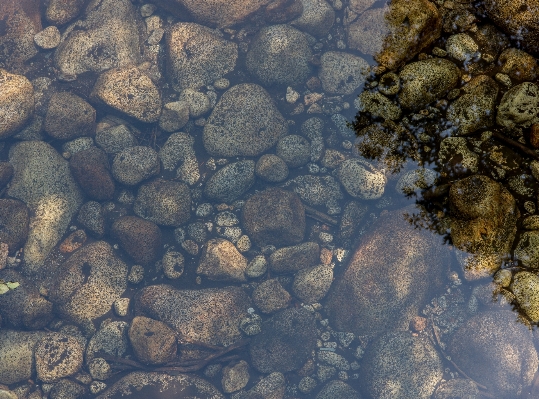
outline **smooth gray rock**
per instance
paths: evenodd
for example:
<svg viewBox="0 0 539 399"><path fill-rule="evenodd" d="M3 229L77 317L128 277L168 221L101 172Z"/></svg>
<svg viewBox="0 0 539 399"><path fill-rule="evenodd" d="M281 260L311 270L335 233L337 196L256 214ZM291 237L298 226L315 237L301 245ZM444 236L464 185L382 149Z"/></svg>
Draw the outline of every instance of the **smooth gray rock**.
<svg viewBox="0 0 539 399"><path fill-rule="evenodd" d="M32 377L35 366L33 351L35 344L47 334L41 331L31 332L18 331L3 329L0 332L0 357L2 360L0 363L0 383L8 385L27 380Z"/></svg>
<svg viewBox="0 0 539 399"><path fill-rule="evenodd" d="M160 164L157 152L150 147L144 146L130 147L116 154L112 166L112 173L115 179L119 182L126 185L135 185L149 178L158 174L160 170Z"/></svg>
<svg viewBox="0 0 539 399"><path fill-rule="evenodd" d="M295 26L301 30L306 32L316 37L321 37L326 35L334 24L335 18L335 12L328 2L324 0L300 0L303 6L303 10L301 16L291 22L291 25Z"/></svg>
<svg viewBox="0 0 539 399"><path fill-rule="evenodd" d="M210 199L229 203L238 198L248 190L255 183L255 162L251 160L246 160L228 164L218 171L208 180L204 189L204 194Z"/></svg>
<svg viewBox="0 0 539 399"><path fill-rule="evenodd" d="M324 53L321 58L319 76L324 90L332 94L351 94L361 86L362 86L369 75L369 63L362 58L349 53L330 51Z"/></svg>

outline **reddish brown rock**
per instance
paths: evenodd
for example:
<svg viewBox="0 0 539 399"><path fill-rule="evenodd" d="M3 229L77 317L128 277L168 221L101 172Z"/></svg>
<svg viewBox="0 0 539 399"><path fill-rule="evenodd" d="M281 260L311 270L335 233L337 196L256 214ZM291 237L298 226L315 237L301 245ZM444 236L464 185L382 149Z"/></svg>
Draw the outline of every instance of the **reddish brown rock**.
<svg viewBox="0 0 539 399"><path fill-rule="evenodd" d="M108 158L105 152L95 146L86 150L75 153L71 158L69 164L72 173L77 182L88 196L96 200L103 200L112 199L115 187L114 181L110 172L110 168Z"/></svg>
<svg viewBox="0 0 539 399"><path fill-rule="evenodd" d="M176 332L162 322L145 317L138 316L133 319L128 333L131 344L136 355L139 360L145 363L154 364L161 364L169 362L175 359L177 352Z"/></svg>
<svg viewBox="0 0 539 399"><path fill-rule="evenodd" d="M45 119L44 129L52 137L58 139L67 140L77 137L94 135L95 131L96 111L90 104L80 97L74 94L67 92L62 92L53 94L49 102Z"/></svg>

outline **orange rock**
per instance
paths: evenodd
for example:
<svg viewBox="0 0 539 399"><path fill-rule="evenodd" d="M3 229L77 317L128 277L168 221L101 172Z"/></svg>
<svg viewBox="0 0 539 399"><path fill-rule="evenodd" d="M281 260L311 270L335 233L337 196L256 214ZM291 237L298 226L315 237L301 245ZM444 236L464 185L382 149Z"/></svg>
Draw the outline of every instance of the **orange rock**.
<svg viewBox="0 0 539 399"><path fill-rule="evenodd" d="M85 242L87 238L86 233L82 230L77 230L72 233L61 243L59 248L60 252L65 253L71 253L80 248Z"/></svg>
<svg viewBox="0 0 539 399"><path fill-rule="evenodd" d="M326 248L322 248L321 250L320 257L321 262L325 265L329 265L331 262L333 254L332 251Z"/></svg>

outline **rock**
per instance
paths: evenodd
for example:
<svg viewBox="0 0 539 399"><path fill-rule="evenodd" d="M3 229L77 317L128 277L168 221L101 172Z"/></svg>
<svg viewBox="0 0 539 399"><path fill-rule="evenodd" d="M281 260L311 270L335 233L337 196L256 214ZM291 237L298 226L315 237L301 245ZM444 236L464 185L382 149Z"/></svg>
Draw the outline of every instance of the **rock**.
<svg viewBox="0 0 539 399"><path fill-rule="evenodd" d="M162 364L173 361L176 357L177 349L176 332L162 322L145 317L137 316L132 320L128 334L131 344L136 355L139 360L144 363L153 365Z"/></svg>
<svg viewBox="0 0 539 399"><path fill-rule="evenodd" d="M349 194L353 197L368 200L379 199L384 193L385 187L387 180L383 172L377 170L365 160L361 159L349 159L342 162L337 170L337 176L342 185Z"/></svg>
<svg viewBox="0 0 539 399"><path fill-rule="evenodd" d="M160 116L162 103L160 93L158 88L146 74L136 67L124 67L107 70L100 75L96 83L90 96L94 101L105 104L115 110L123 113L142 122L149 123L157 122Z"/></svg>
<svg viewBox="0 0 539 399"><path fill-rule="evenodd" d="M39 1L33 0L7 0L0 3L0 20L4 21L2 30L0 33L0 68L7 68L11 70L18 69L28 60L37 54L38 50L34 43L33 38L42 28L40 12Z"/></svg>
<svg viewBox="0 0 539 399"><path fill-rule="evenodd" d="M103 324L99 330L91 337L86 348L86 361L88 365L95 360L100 359L97 363L105 364L105 368L110 369L110 366L101 358L98 356L107 355L117 357L121 357L125 355L130 347L128 337L128 323L120 321L113 321L107 324ZM109 371L106 372L108 375Z"/></svg>
<svg viewBox="0 0 539 399"><path fill-rule="evenodd" d="M457 127L458 135L468 135L480 129L492 127L494 123L495 108L498 91L498 86L493 79L485 75L479 75L471 80L464 88L465 94L452 102L447 111L446 117L453 125Z"/></svg>
<svg viewBox="0 0 539 399"><path fill-rule="evenodd" d="M59 45L61 38L61 34L56 26L50 26L37 33L34 37L34 41L37 46L45 50L49 50L55 48Z"/></svg>
<svg viewBox="0 0 539 399"><path fill-rule="evenodd" d="M108 200L112 199L114 193L115 187L114 181L110 172L110 167L108 158L105 152L95 147L90 148L90 149L78 152L72 156L69 162L70 169L75 179L79 184L85 193L91 198L97 200Z"/></svg>
<svg viewBox="0 0 539 399"><path fill-rule="evenodd" d="M365 79L369 76L370 70L368 62L362 58L351 54L342 52L328 51L323 54L320 61L319 77L323 88L326 92L333 94L343 94L347 95L353 93L365 83Z"/></svg>
<svg viewBox="0 0 539 399"><path fill-rule="evenodd" d="M105 232L105 220L103 211L100 204L95 201L88 201L82 205L79 211L77 218L77 222L82 224L85 229L98 238L102 237Z"/></svg>
<svg viewBox="0 0 539 399"><path fill-rule="evenodd" d="M167 132L173 132L177 131L186 125L189 120L189 104L184 101L177 101L164 104L160 117L159 122L159 127Z"/></svg>
<svg viewBox="0 0 539 399"><path fill-rule="evenodd" d="M205 94L199 91L197 91L191 88L186 88L181 92L179 97L179 101L183 101L189 105L189 113L192 118L197 118L201 117L205 114L211 109L210 98Z"/></svg>
<svg viewBox="0 0 539 399"><path fill-rule="evenodd" d="M54 333L49 334L38 341L34 350L37 375L40 380L47 383L54 382L62 378L70 376L79 371L82 366L83 362L84 349L76 339L67 335Z"/></svg>
<svg viewBox="0 0 539 399"><path fill-rule="evenodd" d="M285 395L286 385L286 381L285 377L282 373L278 372L273 372L262 379L252 388L248 391L246 398L275 399L283 399Z"/></svg>
<svg viewBox="0 0 539 399"><path fill-rule="evenodd" d="M134 146L126 149L115 155L112 166L112 172L115 179L122 184L129 185L135 185L149 178L158 174L160 170L160 164L157 152L150 147L144 146Z"/></svg>
<svg viewBox="0 0 539 399"><path fill-rule="evenodd" d="M522 233L517 243L517 245L514 251L515 255L524 266L534 268L539 268L539 231L528 231ZM527 228L524 223L525 219L522 224L523 224L523 228ZM533 224L533 230L537 230Z"/></svg>
<svg viewBox="0 0 539 399"><path fill-rule="evenodd" d="M324 121L320 118L316 117L312 117L303 122L301 126L301 133L308 138L311 142L311 162L315 162L319 161L323 154L324 148L324 139L323 135L324 125Z"/></svg>
<svg viewBox="0 0 539 399"><path fill-rule="evenodd" d="M288 181L285 185L285 187L291 187L295 193L299 195L302 200L309 205L313 206L324 205L331 207L338 203L337 201L343 198L339 183L331 176L326 175L322 176L314 175L301 175Z"/></svg>
<svg viewBox="0 0 539 399"><path fill-rule="evenodd" d="M3 360L0 364L0 383L8 385L28 380L33 377L33 371L35 367L34 356L33 351L36 343L47 334L41 331L31 332L17 331L4 329L0 329L0 356Z"/></svg>
<svg viewBox="0 0 539 399"><path fill-rule="evenodd" d="M426 168L419 168L407 172L401 176L397 182L396 186L396 190L406 195L409 195L413 193L420 193L421 191L434 186L437 180L438 176L434 170Z"/></svg>
<svg viewBox="0 0 539 399"><path fill-rule="evenodd" d="M303 10L300 17L292 21L290 24L316 37L323 37L329 32L335 21L335 13L332 7L324 0L320 1L316 0L300 0L303 6Z"/></svg>
<svg viewBox="0 0 539 399"><path fill-rule="evenodd" d="M434 101L440 99L456 86L460 77L460 71L456 65L450 61L439 58L433 58L408 64L402 69L399 75L401 81L402 87L399 97L399 102L401 106L408 109L419 110Z"/></svg>
<svg viewBox="0 0 539 399"><path fill-rule="evenodd" d="M539 31L537 27L539 20L539 14L538 10L539 2L536 0L519 0L507 2L500 2L493 0L486 0L481 8L494 23L514 39L518 46L522 46L523 50L535 53L539 51L538 45L536 44L539 37Z"/></svg>
<svg viewBox="0 0 539 399"><path fill-rule="evenodd" d="M539 87L533 83L529 82L524 82L508 90L503 96L498 107L496 119L497 124L506 128L529 127L533 124L539 122L539 118L537 114L539 113Z"/></svg>
<svg viewBox="0 0 539 399"><path fill-rule="evenodd" d="M303 303L310 304L318 302L325 297L328 292L333 281L333 268L329 265L319 265L314 267L302 269L295 276L292 289L294 293Z"/></svg>
<svg viewBox="0 0 539 399"><path fill-rule="evenodd" d="M251 365L261 373L282 372L287 372L299 369L310 356L316 345L316 327L315 320L311 313L302 308L292 308L281 311L263 323L262 332L254 337L249 346L251 358Z"/></svg>
<svg viewBox="0 0 539 399"><path fill-rule="evenodd" d="M302 241L305 233L305 212L304 207L297 194L276 188L271 188L255 194L247 200L243 208L242 218L243 224L249 236L257 245L262 246L271 244L276 245L287 245L296 244Z"/></svg>
<svg viewBox="0 0 539 399"><path fill-rule="evenodd" d="M251 160L246 160L232 163L225 166L214 174L207 182L204 189L204 195L210 199L230 203L245 193L255 183L255 162Z"/></svg>
<svg viewBox="0 0 539 399"><path fill-rule="evenodd" d="M538 357L532 339L532 332L524 324L517 322L515 313L508 311L489 311L479 313L465 322L452 337L447 350L453 361L471 378L475 381L486 386L492 392L496 392L499 397L507 399L517 397L530 385L539 364Z"/></svg>
<svg viewBox="0 0 539 399"><path fill-rule="evenodd" d="M172 26L166 37L167 51L167 69L168 77L176 91L180 91L187 88L197 89L202 86L211 84L228 73L234 70L238 54L237 44L224 39L216 32L207 27L193 23L180 22ZM197 8L204 8L198 4Z"/></svg>
<svg viewBox="0 0 539 399"><path fill-rule="evenodd" d="M385 331L397 328L407 329L410 321L424 304L430 293L441 281L443 271L448 267L449 253L437 236L428 231L416 229L405 219L404 214L413 214L416 208L411 207L390 212L380 217L369 233L363 237L362 241L351 257L344 274L337 278L330 291L327 301L327 308L330 318L336 329L363 335L373 336ZM387 243L392 243L390 249ZM430 261L437 258L437 262Z"/></svg>
<svg viewBox="0 0 539 399"><path fill-rule="evenodd" d="M265 86L278 85L299 85L305 82L310 72L309 61L311 57L311 51L306 38L303 33L288 25L273 25L261 29L251 44L250 49L247 54L246 65L249 72L262 82Z"/></svg>
<svg viewBox="0 0 539 399"><path fill-rule="evenodd" d="M477 173L479 164L479 155L469 149L467 139L463 137L446 137L440 144L440 149L438 153L438 163L443 166L440 172L441 176L445 177L452 176L464 177L474 173ZM464 125L465 129L468 126Z"/></svg>
<svg viewBox="0 0 539 399"><path fill-rule="evenodd" d="M185 17L186 10L196 22L213 27L221 28L235 25L245 20L246 18L271 2L271 0L217 0L211 3L206 3L202 4L195 0L158 0L154 2L168 11L180 17Z"/></svg>
<svg viewBox="0 0 539 399"><path fill-rule="evenodd" d="M513 79L520 81L532 81L536 80L538 73L538 65L536 59L529 54L521 50L514 48L508 48L501 53L498 60L502 65L501 72L508 75Z"/></svg>
<svg viewBox="0 0 539 399"><path fill-rule="evenodd" d="M129 309L130 299L128 298L120 298L114 301L113 306L114 312L118 317L123 317L127 316Z"/></svg>
<svg viewBox="0 0 539 399"><path fill-rule="evenodd" d="M501 265L502 260L510 253L516 233L516 222L519 216L515 200L509 192L500 184L485 176L479 175L474 175L456 182L450 189L449 196L452 215L450 225L452 242L455 247L470 254L463 264L466 279L473 280L492 275Z"/></svg>
<svg viewBox="0 0 539 399"><path fill-rule="evenodd" d="M246 281L244 274L247 267L247 260L236 248L230 241L218 238L219 239L212 239L207 242L202 254L200 260L197 270L197 274L207 276L210 280L225 281L237 281L241 282Z"/></svg>
<svg viewBox="0 0 539 399"><path fill-rule="evenodd" d="M94 147L94 139L91 137L81 137L65 142L62 146L62 152L63 156L68 155L72 155L82 151L87 150Z"/></svg>
<svg viewBox="0 0 539 399"><path fill-rule="evenodd" d="M83 397L86 392L86 388L81 384L76 382L69 379L62 379L54 384L49 394L49 399L78 399Z"/></svg>
<svg viewBox="0 0 539 399"><path fill-rule="evenodd" d="M457 398L476 399L480 399L480 394L479 390L477 386L472 380L461 378L457 378L450 380L441 382L436 390L434 394L433 399L451 399L457 397Z"/></svg>
<svg viewBox="0 0 539 399"><path fill-rule="evenodd" d="M96 144L108 154L115 154L131 147L137 146L137 142L136 138L129 128L125 125L121 124L116 126L115 126L98 131L95 138Z"/></svg>
<svg viewBox="0 0 539 399"><path fill-rule="evenodd" d="M85 2L82 0L51 0L48 4L45 12L45 16L48 22L52 25L63 25L69 22L79 15L80 11L81 12Z"/></svg>
<svg viewBox="0 0 539 399"><path fill-rule="evenodd" d="M539 320L539 298L537 294L539 286L539 278L536 274L525 271L516 273L513 277L513 281L511 284L511 290L518 302L520 308L533 323L537 323Z"/></svg>
<svg viewBox="0 0 539 399"><path fill-rule="evenodd" d="M92 72L99 73L108 69L140 64L141 60L139 27L140 20L132 3L128 0L92 0L87 7L84 15L66 29L62 37L62 41L55 52L54 61L60 78L66 80L75 80L77 76L86 72Z"/></svg>
<svg viewBox="0 0 539 399"><path fill-rule="evenodd" d="M161 248L161 233L158 226L153 222L134 216L123 216L114 222L111 229L111 233L119 242L122 248L138 263L149 264L157 258L157 253Z"/></svg>
<svg viewBox="0 0 539 399"><path fill-rule="evenodd" d="M479 50L479 46L475 42L468 34L464 33L459 33L451 36L447 40L446 45L446 49L449 56L454 59L458 61L462 62L466 65L477 59L479 59L480 55Z"/></svg>
<svg viewBox="0 0 539 399"><path fill-rule="evenodd" d="M391 397L396 399L415 398L429 399L443 376L443 368L441 360L436 350L427 338L421 337L415 337L406 331L385 333L369 346L366 351L361 369L362 378L366 383L366 390L370 396L378 398Z"/></svg>
<svg viewBox="0 0 539 399"><path fill-rule="evenodd" d="M181 399L186 399L195 397L202 399L224 399L224 396L209 382L201 378L191 374L184 374L170 375L166 373L138 371L128 374L115 383L101 395L97 396L98 399L110 399L120 397L128 399L134 399L139 398L142 392L149 397L156 399L174 398Z"/></svg>
<svg viewBox="0 0 539 399"><path fill-rule="evenodd" d="M189 189L186 184L168 180L157 179L141 185L138 191L133 208L136 215L142 218L163 226L178 226L184 224L189 221L191 210L191 194Z"/></svg>
<svg viewBox="0 0 539 399"><path fill-rule="evenodd" d="M114 254L112 247L104 241L98 241L86 245L71 255L59 268L49 291L49 298L57 307L59 312L78 323L91 319L95 319L109 312L115 300L121 297L127 287L127 265Z"/></svg>
<svg viewBox="0 0 539 399"><path fill-rule="evenodd" d="M0 90L2 93L0 100L0 139L4 139L13 135L19 131L28 122L34 111L34 90L30 81L24 76L10 73L3 69L0 69ZM0 44L0 56L2 51ZM0 9L0 16L2 14Z"/></svg>
<svg viewBox="0 0 539 399"><path fill-rule="evenodd" d="M179 290L163 285L147 286L139 291L135 300L135 314L144 315L163 322L172 327L188 340L202 342L206 344L228 346L241 340L242 334L239 328L239 323L247 313L247 309L252 306L250 299L246 293L238 287L215 288L191 290ZM199 317L202 315L211 315L211 317Z"/></svg>
<svg viewBox="0 0 539 399"><path fill-rule="evenodd" d="M255 172L256 176L262 179L271 183L275 183L284 181L288 176L289 170L287 165L284 160L277 156L273 154L265 154L260 157L256 163L255 168Z"/></svg>
<svg viewBox="0 0 539 399"><path fill-rule="evenodd" d="M13 166L8 162L0 162L0 189L3 189L10 181L13 175L14 169L13 171Z"/></svg>
<svg viewBox="0 0 539 399"><path fill-rule="evenodd" d="M305 138L298 135L289 135L281 138L278 142L276 148L276 155L284 161L290 169L302 166L308 163L311 157L311 143Z"/></svg>
<svg viewBox="0 0 539 399"><path fill-rule="evenodd" d="M440 36L442 27L442 18L435 5L427 0L400 0L391 2L390 7L370 9L362 13L359 18L348 26L348 46L353 49L372 56L376 61L390 70L394 70L417 55L421 50L429 46Z"/></svg>
<svg viewBox="0 0 539 399"><path fill-rule="evenodd" d="M372 118L387 120L396 120L400 119L402 113L400 107L395 104L381 93L377 92L363 91L353 103L360 112L366 112L370 113Z"/></svg>
<svg viewBox="0 0 539 399"><path fill-rule="evenodd" d="M305 242L298 245L278 249L271 254L269 259L270 271L277 273L293 273L307 268L316 265L320 258L320 248L318 244L314 242Z"/></svg>
<svg viewBox="0 0 539 399"><path fill-rule="evenodd" d="M362 399L358 392L354 390L351 386L346 383L342 381L337 380L333 380L324 386L317 395L315 399Z"/></svg>
<svg viewBox="0 0 539 399"><path fill-rule="evenodd" d="M22 276L13 269L4 269L0 271L0 279L4 281L14 281L20 284L15 290L11 290L7 293L0 295L0 314L2 317L4 325L9 325L16 328L35 329L39 329L44 327L53 319L53 310L52 303L39 294L38 289L32 281Z"/></svg>
<svg viewBox="0 0 539 399"><path fill-rule="evenodd" d="M271 148L281 136L287 135L288 127L283 117L277 109L269 94L260 86L253 84L240 84L233 87L224 93L208 119L203 131L203 140L205 148L211 155L228 157L239 156L257 156Z"/></svg>
<svg viewBox="0 0 539 399"><path fill-rule="evenodd" d="M270 314L287 307L290 302L291 298L290 294L284 289L278 279L270 279L261 283L253 292L252 297L255 304L263 313Z"/></svg>
<svg viewBox="0 0 539 399"><path fill-rule="evenodd" d="M222 373L223 375L221 382L223 389L225 393L230 393L238 391L242 389L246 386L249 381L250 376L249 373L249 366L247 362L241 359L238 363L232 366L227 366L224 368Z"/></svg>
<svg viewBox="0 0 539 399"><path fill-rule="evenodd" d="M95 380L106 380L112 376L112 371L110 366L105 359L101 358L95 358L88 362L88 370L91 376Z"/></svg>
<svg viewBox="0 0 539 399"><path fill-rule="evenodd" d="M8 244L9 252L13 253L22 247L24 244L28 235L29 227L29 218L30 220L29 210L23 202L17 200L7 199L0 199L0 242Z"/></svg>
<svg viewBox="0 0 539 399"><path fill-rule="evenodd" d="M267 269L267 261L263 255L258 255L253 258L248 264L246 272L247 277L252 278L256 278L260 277L266 273Z"/></svg>
<svg viewBox="0 0 539 399"><path fill-rule="evenodd" d="M10 149L9 160L14 168L14 176L8 191L9 196L23 201L35 215L31 219L29 236L24 247L24 273L34 273L42 266L45 259L54 246L59 242L82 202L82 196L69 170L67 162L47 143L39 141L19 142Z"/></svg>
<svg viewBox="0 0 539 399"><path fill-rule="evenodd" d="M53 94L49 102L45 119L44 129L52 138L63 140L69 140L76 137L93 135L95 131L96 112L94 108L82 98L69 92L62 92Z"/></svg>
<svg viewBox="0 0 539 399"><path fill-rule="evenodd" d="M194 148L195 139L187 133L172 133L159 151L159 157L163 164L164 170L173 170L177 167L176 172L177 178L191 185L195 184L200 177L200 173L199 166Z"/></svg>

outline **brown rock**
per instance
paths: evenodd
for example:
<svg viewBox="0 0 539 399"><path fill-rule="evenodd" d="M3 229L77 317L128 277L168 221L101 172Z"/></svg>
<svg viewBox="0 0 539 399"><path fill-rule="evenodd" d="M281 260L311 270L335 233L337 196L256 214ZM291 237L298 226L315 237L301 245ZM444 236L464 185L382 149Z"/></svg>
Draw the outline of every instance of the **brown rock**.
<svg viewBox="0 0 539 399"><path fill-rule="evenodd" d="M0 91L2 94L0 97L0 139L4 139L18 132L26 123L32 115L34 111L34 90L30 81L24 76L10 73L3 69L0 69Z"/></svg>
<svg viewBox="0 0 539 399"><path fill-rule="evenodd" d="M385 331L399 328L407 329L410 321L417 314L432 290L440 284L444 268L449 266L449 252L437 235L425 230L416 229L405 219L404 214L417 212L415 206L390 212L381 216L371 232L366 235L352 257L344 273L336 279L329 293L327 309L336 328L342 331L350 331L357 334L373 336Z"/></svg>
<svg viewBox="0 0 539 399"><path fill-rule="evenodd" d="M22 247L24 244L28 235L30 215L27 206L21 201L9 199L0 199L0 242L8 244L10 253L13 253Z"/></svg>
<svg viewBox="0 0 539 399"><path fill-rule="evenodd" d="M75 374L81 368L83 361L84 349L81 345L78 340L73 337L61 334L49 334L38 342L35 349L36 369L38 377L42 382L53 382L65 377Z"/></svg>
<svg viewBox="0 0 539 399"><path fill-rule="evenodd" d="M348 45L352 48L373 56L376 61L390 70L395 69L418 54L421 50L433 43L441 35L442 19L435 5L427 0L397 0L391 2L390 7L383 9L374 9L366 11L354 22L348 28Z"/></svg>
<svg viewBox="0 0 539 399"><path fill-rule="evenodd" d="M217 288L190 290L180 290L164 285L156 285L143 288L137 295L135 302L135 311L137 315L144 315L163 322L172 327L188 340L202 342L214 345L228 346L240 340L242 336L239 326L240 322L246 315L248 310L252 305L251 300L244 290L238 287Z"/></svg>
<svg viewBox="0 0 539 399"><path fill-rule="evenodd" d="M91 98L142 122L151 123L158 121L161 111L161 98L159 90L149 77L136 67L127 67L108 70L100 75L91 94Z"/></svg>
<svg viewBox="0 0 539 399"><path fill-rule="evenodd" d="M161 245L161 233L158 226L153 222L134 216L124 216L115 221L112 227L112 233L119 241L122 247L137 263L148 264L155 260Z"/></svg>
<svg viewBox="0 0 539 399"><path fill-rule="evenodd" d="M50 0L47 7L45 15L47 21L54 25L62 25L69 22L76 17L80 13L85 2L84 0Z"/></svg>
<svg viewBox="0 0 539 399"><path fill-rule="evenodd" d="M320 252L320 248L318 244L314 242L307 242L297 245L278 249L271 254L269 259L270 271L277 273L294 273L301 270L315 265L319 262Z"/></svg>
<svg viewBox="0 0 539 399"><path fill-rule="evenodd" d="M74 94L67 92L62 92L53 94L49 102L44 127L46 132L53 138L64 140L72 139L76 137L94 135L95 131L96 111L90 104L80 97Z"/></svg>
<svg viewBox="0 0 539 399"><path fill-rule="evenodd" d="M539 148L539 124L534 124L531 126L530 135L530 144L535 148Z"/></svg>
<svg viewBox="0 0 539 399"><path fill-rule="evenodd" d="M242 219L245 227L249 236L257 245L262 246L272 244L277 246L296 244L302 241L305 233L305 212L303 204L297 194L277 188L271 188L255 194L249 198L243 208Z"/></svg>
<svg viewBox="0 0 539 399"><path fill-rule="evenodd" d="M172 361L176 357L177 349L176 333L172 329L162 322L145 317L138 316L133 319L128 333L131 344L136 355L139 360L145 363L152 364L162 364Z"/></svg>
<svg viewBox="0 0 539 399"><path fill-rule="evenodd" d="M70 169L76 181L90 198L97 200L105 200L112 199L114 193L115 187L114 181L111 174L108 158L105 152L95 146L91 148L75 153L71 158L69 162Z"/></svg>
<svg viewBox="0 0 539 399"><path fill-rule="evenodd" d="M507 74L513 79L520 81L534 81L537 77L538 65L536 59L529 54L521 50L513 48L508 48L501 53L498 60L502 65L501 72Z"/></svg>
<svg viewBox="0 0 539 399"><path fill-rule="evenodd" d="M277 279L271 279L263 282L253 291L252 297L255 304L263 313L273 313L287 307L291 299L290 294L285 290Z"/></svg>
<svg viewBox="0 0 539 399"><path fill-rule="evenodd" d="M38 50L34 43L33 39L35 34L42 30L40 11L40 0L2 0L0 3L0 21L2 21L0 32L0 67L14 67L22 65L23 63L37 54Z"/></svg>
<svg viewBox="0 0 539 399"><path fill-rule="evenodd" d="M517 45L522 47L523 50L532 52L536 54L539 52L539 0L506 0L502 1L496 0L485 0L482 6L488 17L499 27L503 30L515 40Z"/></svg>
<svg viewBox="0 0 539 399"><path fill-rule="evenodd" d="M75 251L81 247L85 242L87 238L86 233L82 230L79 229L70 234L64 241L60 244L59 249L61 253L71 253Z"/></svg>
<svg viewBox="0 0 539 399"><path fill-rule="evenodd" d="M210 280L225 281L238 281L240 282L247 281L244 274L247 267L247 259L240 253L232 242L219 238L217 239L212 239L207 242L202 254L197 270L197 274L207 276Z"/></svg>
<svg viewBox="0 0 539 399"><path fill-rule="evenodd" d="M274 0L216 0L202 3L197 0L157 0L155 3L172 13L185 18L185 11L192 15L195 21L202 24L220 28L237 24L243 21L250 15Z"/></svg>

